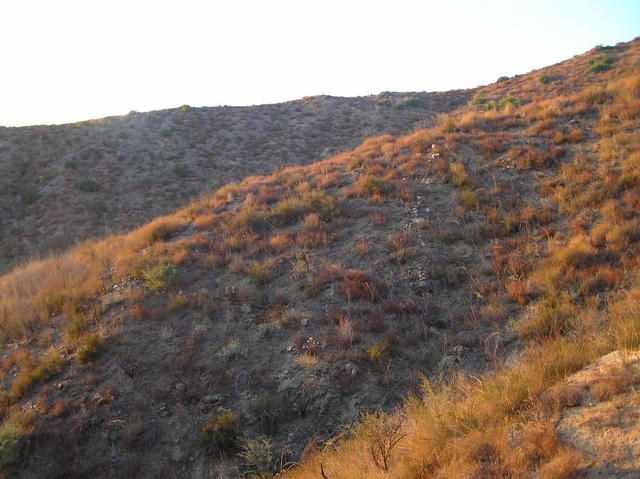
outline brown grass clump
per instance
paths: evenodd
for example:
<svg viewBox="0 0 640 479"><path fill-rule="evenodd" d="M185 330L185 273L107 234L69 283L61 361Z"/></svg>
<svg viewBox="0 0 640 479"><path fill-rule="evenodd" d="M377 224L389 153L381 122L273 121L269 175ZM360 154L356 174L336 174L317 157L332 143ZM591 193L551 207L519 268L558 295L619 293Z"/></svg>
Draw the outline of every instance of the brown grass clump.
<svg viewBox="0 0 640 479"><path fill-rule="evenodd" d="M359 299L365 299L374 302L384 298L386 295L386 286L376 281L372 278L364 273L355 270L351 270L344 273L340 284L341 290L344 295L349 301Z"/></svg>
<svg viewBox="0 0 640 479"><path fill-rule="evenodd" d="M252 262L245 268L245 272L258 284L263 285L272 279L276 272L277 267L277 263L273 258L268 258L260 262L256 261Z"/></svg>
<svg viewBox="0 0 640 479"><path fill-rule="evenodd" d="M392 194L395 190L395 184L377 176L370 175L361 176L354 184L353 191L356 196L363 196L375 199L384 198Z"/></svg>

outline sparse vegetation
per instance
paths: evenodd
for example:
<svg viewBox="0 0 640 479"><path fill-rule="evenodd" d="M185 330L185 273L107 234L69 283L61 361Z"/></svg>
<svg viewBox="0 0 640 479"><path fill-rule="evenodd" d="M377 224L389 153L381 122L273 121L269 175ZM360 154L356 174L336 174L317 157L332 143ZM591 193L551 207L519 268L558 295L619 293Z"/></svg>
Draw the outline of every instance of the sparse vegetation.
<svg viewBox="0 0 640 479"><path fill-rule="evenodd" d="M146 269L142 272L142 276L145 282L145 284L152 292L159 293L163 291L170 285L174 278L176 273L175 268L167 262L162 261Z"/></svg>
<svg viewBox="0 0 640 479"><path fill-rule="evenodd" d="M248 440L244 443L242 452L240 454L245 466L258 477L262 479L266 479L270 478L281 469L284 464L284 457L278 454L273 443L266 439L261 440Z"/></svg>
<svg viewBox="0 0 640 479"><path fill-rule="evenodd" d="M24 459L24 453L26 438L26 434L14 425L5 423L0 426L0 466L2 468L13 465Z"/></svg>
<svg viewBox="0 0 640 479"><path fill-rule="evenodd" d="M36 191L32 190L27 190L21 194L21 202L26 205L30 205L36 202L38 198L38 195Z"/></svg>
<svg viewBox="0 0 640 479"><path fill-rule="evenodd" d="M86 179L80 180L76 183L76 187L81 191L86 192L96 192L101 189L101 185L97 180L89 178L90 179Z"/></svg>
<svg viewBox="0 0 640 479"><path fill-rule="evenodd" d="M591 66L587 69L591 73L597 73L611 69L611 64L615 62L615 58L609 55L605 54L598 54L593 56L587 60L587 64Z"/></svg>
<svg viewBox="0 0 640 479"><path fill-rule="evenodd" d="M427 477L569 477L588 470L578 443L559 430L565 408L596 400L612 406L639 384L629 370L621 370L579 388L566 380L612 350L640 347L640 298L637 269L640 262L640 184L637 130L640 108L640 79L630 68L640 42L612 49L619 60L607 75L586 75L583 58L547 68L554 87L541 88L535 73L458 94L455 107L428 118L435 126L405 136L369 138L357 148L308 166L295 166L230 184L128 234L81 244L67 253L25 265L0 278L1 380L0 466L15 474L36 475L44 468L60 477L96 470L120 477L137 476L143 467L156 476L194 473L191 457L201 457L203 469L227 478L240 474L294 478ZM160 164L165 175L175 165L190 165L190 157L171 150L186 129L199 129L190 114L206 120L205 108L131 117L152 129L148 139L163 147L138 161ZM315 429L300 424L331 424L319 432L324 440L358 409L385 412L365 413L339 437L299 448ZM93 157L115 169L124 159L89 148L72 156L84 172ZM323 99L313 97L286 107L311 112ZM283 472L288 454L280 445L295 443L294 467ZM165 187L180 196L179 173ZM85 197L86 208L100 208L99 197ZM415 94L421 108L429 111L429 96ZM72 192L75 179L69 170L62 177ZM125 138L118 133L104 141L104 148ZM16 209L35 212L43 202L39 201ZM403 94L380 96L398 106ZM160 128L170 128L171 139L158 139ZM400 114L402 108L387 108L383 114ZM79 135L93 123L75 125ZM14 202L23 189L13 190ZM343 126L355 120L345 115Z"/></svg>
<svg viewBox="0 0 640 479"><path fill-rule="evenodd" d="M200 431L201 437L205 444L210 451L219 456L227 455L235 451L239 444L240 433L239 426L239 422L237 417L232 411L227 411L211 415L205 425L203 425Z"/></svg>
<svg viewBox="0 0 640 479"><path fill-rule="evenodd" d="M76 351L76 358L81 362L95 361L100 356L105 342L103 338L95 334L89 334L83 337L82 336Z"/></svg>
<svg viewBox="0 0 640 479"><path fill-rule="evenodd" d="M512 105L512 106L517 108L521 106L521 101L516 98L513 96L509 95L501 98L499 102L500 108L504 108L508 105Z"/></svg>

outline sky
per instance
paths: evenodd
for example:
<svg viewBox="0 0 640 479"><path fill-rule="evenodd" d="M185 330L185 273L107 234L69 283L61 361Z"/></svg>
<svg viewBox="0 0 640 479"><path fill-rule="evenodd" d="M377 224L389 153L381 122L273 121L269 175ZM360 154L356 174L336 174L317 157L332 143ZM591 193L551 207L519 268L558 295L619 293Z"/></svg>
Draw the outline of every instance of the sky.
<svg viewBox="0 0 640 479"><path fill-rule="evenodd" d="M495 81L499 76L526 73L582 53L599 44L610 45L640 36L640 0L449 0L445 1L273 0L148 1L144 0L1 0L0 5L0 43L2 47L0 79L0 126L64 123L180 106L248 105L281 102L314 95L359 96L388 91L434 91L473 87Z"/></svg>

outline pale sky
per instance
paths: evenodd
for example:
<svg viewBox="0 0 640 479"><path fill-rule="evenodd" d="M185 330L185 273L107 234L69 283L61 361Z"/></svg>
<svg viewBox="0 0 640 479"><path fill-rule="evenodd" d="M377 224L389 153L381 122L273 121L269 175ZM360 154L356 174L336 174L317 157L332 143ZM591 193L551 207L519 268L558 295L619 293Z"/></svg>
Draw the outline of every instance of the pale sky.
<svg viewBox="0 0 640 479"><path fill-rule="evenodd" d="M2 47L2 71L0 77L0 126L61 123L181 106L250 105L285 101L313 95L359 96L389 91L432 91L472 87L493 82L500 76L524 73L572 57L600 44L613 44L640 36L640 0L483 0L414 1L299 0L151 1L141 0L0 0L0 43Z"/></svg>

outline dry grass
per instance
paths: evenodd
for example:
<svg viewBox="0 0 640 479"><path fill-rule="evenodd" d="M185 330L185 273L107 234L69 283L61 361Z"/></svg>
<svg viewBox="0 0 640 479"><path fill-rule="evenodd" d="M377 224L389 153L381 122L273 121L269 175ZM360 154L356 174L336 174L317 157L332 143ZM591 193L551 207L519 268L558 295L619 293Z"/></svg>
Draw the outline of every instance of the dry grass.
<svg viewBox="0 0 640 479"><path fill-rule="evenodd" d="M617 150L613 155L608 148L601 148L599 161L606 162L606 167L595 168L582 159L560 167L561 184L555 182L544 188L562 211L577 215L569 228L549 239L542 251L534 240L507 241L495 248L494 267L498 275L506 279L506 293L516 302L528 309L515 328L529 344L519 363L479 382L460 376L450 384L436 385L424 381L422 397L408 400L404 405L403 436L387 458L388 474L380 474L379 460L366 454L380 437L346 439L328 450L309 457L286 477L298 478L317 477L320 471L332 478L381 477L527 477L533 472L544 478L577 477L581 456L557 437L552 418L568 401L540 402L548 389L605 352L618 348L640 348L640 289L635 285L612 296L606 293L626 280L637 286L640 243L636 225L637 203L627 192L625 204L610 199L636 188L635 180L619 180L620 175L612 172L612 161L623 171L631 166L625 161L633 149L630 138L620 136L614 140ZM585 94L589 104L602 104L601 118L619 123L610 123L616 131L631 127L636 118L632 99L638 97L640 81L635 77L611 85ZM509 150L518 168L553 167L565 152L551 149L547 152L528 148ZM555 221L554 212L547 208L539 211L530 205L521 210L513 220L529 236L536 227ZM524 108L529 121L549 121L564 114L562 102L552 102ZM622 374L615 379L594 384L593 393L604 400L629 387L628 377ZM584 142L584 131L554 132L554 142ZM477 124L476 115L463 117L463 125ZM610 138L611 130L599 127L597 132ZM604 195L598 193L600 185L610 191ZM488 143L485 151L491 155L493 147ZM416 146L420 137L414 135L412 140ZM423 151L427 146L416 147L415 151ZM597 217L605 221L597 225Z"/></svg>
<svg viewBox="0 0 640 479"><path fill-rule="evenodd" d="M612 348L640 347L639 220L637 113L638 81L633 79L601 87L595 94L578 93L543 101L534 96L521 96L516 87L548 93L551 86L525 85L517 77L496 87L488 98L507 98L500 109L484 112L462 110L433 128L398 139L388 136L370 139L354 150L308 168L292 167L268 177L251 177L127 235L84 245L66 255L28 265L0 279L0 323L5 340L27 340L42 330L40 353L33 341L5 358L0 369L10 392L1 398L4 412L67 365L57 348L65 347L73 368L91 368L103 348L101 296L127 285L146 286L127 298L123 309L138 319L108 316L115 329L126 321L144 327L141 319L163 319L158 336L184 350L170 367L186 379L171 395L185 404L197 403L212 384L198 385L203 378L218 377L219 386L256 357L266 365L237 379L259 393L278 386L269 368L274 359L249 348L252 339L294 342L283 362L309 369L327 370L342 394L352 394L362 387L395 386L398 372L414 361L414 345L437 349L434 337L442 338L445 351L451 345L443 316L478 332L499 329L482 344L491 373L472 377L452 370L438 383L421 380L421 393L407 399L397 412L368 415L345 436L319 452L309 454L288 477L397 477L571 477L578 454L555 434L554 420L571 398L549 392L567 377ZM458 198L461 204L437 229L406 227L416 195L438 188L437 202ZM252 406L258 430L276 436L283 405L260 400ZM630 385L623 380L596 384L593 395L605 399ZM519 347L510 362L501 362L501 334L520 333L508 348ZM200 355L216 348L229 371L220 372ZM188 289L190 278L199 278L198 286L212 289L199 299ZM425 258L417 240L433 241L434 258ZM314 317L326 313L329 319L323 330ZM119 361L126 374L133 379L136 370ZM471 258L476 248L494 257ZM337 367L348 360L358 366L348 370ZM328 315L327 309L337 305L341 314ZM413 283L415 276L427 279L426 286ZM517 107L514 94L529 104ZM46 412L43 398L34 403ZM571 122L578 111L584 121ZM292 341L286 329L296 330Z"/></svg>

